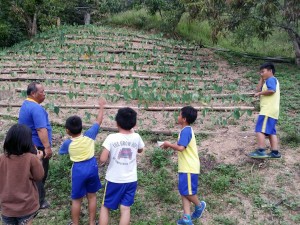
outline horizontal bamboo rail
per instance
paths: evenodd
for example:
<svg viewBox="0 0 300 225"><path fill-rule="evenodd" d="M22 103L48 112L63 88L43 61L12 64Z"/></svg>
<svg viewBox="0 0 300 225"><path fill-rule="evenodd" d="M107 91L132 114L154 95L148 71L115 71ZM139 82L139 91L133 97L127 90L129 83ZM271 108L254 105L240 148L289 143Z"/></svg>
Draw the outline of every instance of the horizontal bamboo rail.
<svg viewBox="0 0 300 225"><path fill-rule="evenodd" d="M137 129L136 132L140 133L153 134L157 135L161 134L163 135L170 136L178 134L178 131L162 130L149 130ZM197 135L219 135L226 134L230 135L232 134L228 133L228 130L224 130L226 131L216 132L211 132L201 131L194 133ZM111 132L118 132L118 129L114 127L101 126L100 130ZM237 132L233 133L236 135L243 136L253 136L256 134L253 132L240 132L236 133ZM9 114L0 113L0 117L5 117L14 119L18 119L18 116ZM66 125L63 123L54 121L50 121L52 125L56 125L64 127ZM83 124L83 128L87 129L88 128L92 125L90 124Z"/></svg>
<svg viewBox="0 0 300 225"><path fill-rule="evenodd" d="M251 110L251 111L255 110L255 107L249 106L196 106L195 109L199 111L200 110L204 110L206 109L214 111L232 111L237 109L240 110ZM183 106L163 107L145 107L131 106L127 106L130 107L135 110L154 111L179 111L182 107ZM67 104L65 105L54 105L60 108L65 108L84 109L96 109L100 107L97 105L71 105ZM13 103L0 103L0 107L11 107L15 108L17 107L21 107L21 104ZM104 108L107 109L119 109L124 107L125 106L105 105Z"/></svg>
<svg viewBox="0 0 300 225"><path fill-rule="evenodd" d="M52 94L61 94L66 95L71 93L75 93L79 95L96 96L102 94L100 93L87 93L79 91L77 93L76 90L72 91L53 90L45 90L45 93ZM254 96L254 93L237 93L235 94L213 94L209 95L209 94L204 96L208 97L217 98L224 98L236 96ZM27 90L20 88L19 88L15 88L15 91L18 92L23 92ZM113 93L113 95L116 95L120 97L123 97L123 95Z"/></svg>

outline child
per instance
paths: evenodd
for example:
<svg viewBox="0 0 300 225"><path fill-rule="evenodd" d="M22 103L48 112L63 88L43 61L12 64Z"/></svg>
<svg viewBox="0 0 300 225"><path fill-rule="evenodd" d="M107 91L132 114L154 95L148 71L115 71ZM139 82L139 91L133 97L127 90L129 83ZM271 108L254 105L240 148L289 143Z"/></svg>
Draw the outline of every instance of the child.
<svg viewBox="0 0 300 225"><path fill-rule="evenodd" d="M59 151L59 154L70 154L70 160L74 162L72 168L72 189L71 193L72 203L71 211L72 217L72 222L69 224L78 225L79 222L81 207L81 203L84 196L87 196L89 212L89 225L95 225L96 211L96 193L101 187L101 185L98 173L98 166L96 158L94 157L95 149L95 140L102 122L105 100L101 99L99 102L99 112L96 121L93 126L84 133L84 135L81 134L82 128L82 121L80 117L76 116L72 116L68 118L65 125L67 134L71 136L71 139L66 140L62 145Z"/></svg>
<svg viewBox="0 0 300 225"><path fill-rule="evenodd" d="M36 181L41 181L44 176L44 170L41 161L43 157L43 153L39 150L36 155L31 153L33 146L31 129L25 125L15 124L9 130L5 139L3 147L4 149L4 154L0 155L0 200L3 225L16 224L31 225L32 221L40 207L39 200L38 189L37 191Z"/></svg>
<svg viewBox="0 0 300 225"><path fill-rule="evenodd" d="M100 157L100 162L102 165L109 159L109 163L106 175L106 183L104 196L100 212L99 225L107 225L109 220L109 210L116 210L120 204L120 211L121 209L120 225L130 225L130 207L134 202L134 198L137 187L137 164L136 159L137 153L141 153L144 147L144 143L139 134L138 134L133 131L133 127L135 127L137 118L137 114L132 108L123 108L118 110L118 112L115 118L119 132L114 134L110 134L105 140L103 144L104 148Z"/></svg>
<svg viewBox="0 0 300 225"><path fill-rule="evenodd" d="M201 217L206 205L204 201L199 202L197 195L198 180L198 176L200 172L200 163L197 149L196 140L194 135L193 130L190 124L194 123L197 117L197 110L190 106L187 106L182 108L178 117L178 122L182 129L179 135L178 142L174 144L166 141L160 146L163 148L171 148L176 151L178 151L178 188L182 199L183 207L184 214L182 219L178 220L177 223L179 225L183 224L192 225L192 220L196 219ZM191 216L190 210L191 202L195 205L195 209Z"/></svg>
<svg viewBox="0 0 300 225"><path fill-rule="evenodd" d="M280 91L279 84L278 80L274 76L275 72L275 68L273 63L268 62L261 65L260 70L260 80L257 86L257 92L254 97L260 96L260 112L257 121L255 131L257 135L258 145L258 149L255 151L249 154L250 157L255 158L265 158L278 159L282 157L278 150L278 142L276 134L276 125L278 118L279 114L280 96ZM266 154L265 149L265 137L266 135L269 139L271 147L271 152L268 154Z"/></svg>

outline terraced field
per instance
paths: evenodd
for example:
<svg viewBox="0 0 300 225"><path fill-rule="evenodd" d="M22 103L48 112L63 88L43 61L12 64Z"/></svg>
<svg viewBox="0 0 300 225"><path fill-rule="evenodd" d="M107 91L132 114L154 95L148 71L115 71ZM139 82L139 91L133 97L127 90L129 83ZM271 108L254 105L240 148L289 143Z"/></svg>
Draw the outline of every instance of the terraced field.
<svg viewBox="0 0 300 225"><path fill-rule="evenodd" d="M194 126L201 164L201 174L199 180L199 197L207 202L207 208L202 219L193 223L214 225L221 224L269 224L280 224L291 225L300 223L300 180L299 147L282 146L283 159L278 161L258 160L251 159L246 155L256 147L254 132L255 119L258 113L257 100L252 96L258 79L255 70L259 63L252 68L248 66L234 66L224 59L211 50L180 41L163 38L159 35L152 35L131 30L106 27L86 26L88 27L63 27L41 34L35 39L0 51L0 138L2 142L9 127L16 122L19 109L26 96L27 85L33 81L41 82L45 87L47 96L43 104L49 113L54 130L53 141L53 155L47 187L47 194L52 209L41 211L33 224L46 225L65 225L70 221L69 197L70 193L70 171L71 163L67 157L58 157L57 151L62 141L66 137L63 125L67 117L76 114L82 117L86 127L92 123L97 112L97 104L99 97L105 97L107 102L102 130L96 141L96 154L100 155L102 142L109 133L116 130L114 118L118 108L128 106L134 108L138 113L138 123L136 129L142 136L146 144L146 151L138 157L138 173L139 185L132 211L132 225L172 225L182 214L181 202L177 189L177 156L175 152L162 150L157 147L156 140L169 140L175 142L180 129L176 124L179 108L190 104L199 110L198 118ZM296 69L282 66L279 71L283 100L281 104L283 109L279 130L280 135L284 133L282 127L287 131L298 123L298 98L299 74ZM87 224L87 205L84 201L81 220L82 224ZM119 210L112 213L111 225L118 224ZM104 183L105 168L100 168L101 181ZM103 194L102 189L98 194L99 204Z"/></svg>
<svg viewBox="0 0 300 225"><path fill-rule="evenodd" d="M174 131L174 118L177 118L178 110L184 105L190 104L199 109L202 114L195 128L197 132L203 132L203 125L210 130L217 131L239 119L243 114L246 120L251 120L253 107L251 94L252 86L245 80L241 80L241 71L228 71L225 63L214 59L212 51L180 42L128 32L110 30L105 27L99 28L93 27L89 29L64 29L57 38L51 34L43 34L39 40L27 43L21 48L10 49L1 53L0 67L2 92L7 91L12 94L2 97L0 104L0 110L3 115L9 110L9 115L17 115L20 105L26 96L26 88L29 82L38 81L44 84L47 95L45 106L50 110L52 122L62 123L70 114L77 114L83 117L87 123L96 112L95 105L99 96L104 96L108 101L106 115L109 119L105 120L103 130L109 130L115 125L113 116L118 108L128 106L135 108L139 114L138 129L154 132L170 133Z"/></svg>

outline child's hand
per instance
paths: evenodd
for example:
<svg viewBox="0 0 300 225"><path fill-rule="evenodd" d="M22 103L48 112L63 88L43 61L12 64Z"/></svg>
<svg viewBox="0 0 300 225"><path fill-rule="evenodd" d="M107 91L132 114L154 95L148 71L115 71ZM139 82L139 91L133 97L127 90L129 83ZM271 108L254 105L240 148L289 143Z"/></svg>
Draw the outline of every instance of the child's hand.
<svg viewBox="0 0 300 225"><path fill-rule="evenodd" d="M37 150L37 157L41 160L43 157L43 151Z"/></svg>
<svg viewBox="0 0 300 225"><path fill-rule="evenodd" d="M100 98L99 101L98 105L99 103L99 107L102 107L107 103L105 98Z"/></svg>
<svg viewBox="0 0 300 225"><path fill-rule="evenodd" d="M254 97L257 97L261 95L261 92L258 92L254 94Z"/></svg>
<svg viewBox="0 0 300 225"><path fill-rule="evenodd" d="M169 147L171 143L169 141L165 141L160 147L164 149L170 148Z"/></svg>

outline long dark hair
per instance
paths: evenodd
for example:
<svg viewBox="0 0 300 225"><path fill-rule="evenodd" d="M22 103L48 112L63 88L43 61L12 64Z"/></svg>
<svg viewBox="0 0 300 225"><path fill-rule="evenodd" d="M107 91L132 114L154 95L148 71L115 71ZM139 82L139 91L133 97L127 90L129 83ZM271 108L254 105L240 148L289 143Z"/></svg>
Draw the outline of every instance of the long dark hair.
<svg viewBox="0 0 300 225"><path fill-rule="evenodd" d="M18 124L14 124L8 131L3 146L4 152L8 157L11 155L21 155L24 153L31 152L34 147L32 140L32 132L30 128L25 125Z"/></svg>

